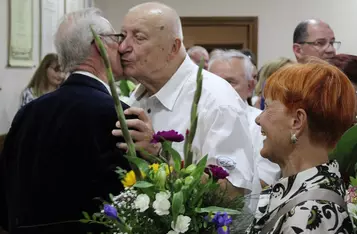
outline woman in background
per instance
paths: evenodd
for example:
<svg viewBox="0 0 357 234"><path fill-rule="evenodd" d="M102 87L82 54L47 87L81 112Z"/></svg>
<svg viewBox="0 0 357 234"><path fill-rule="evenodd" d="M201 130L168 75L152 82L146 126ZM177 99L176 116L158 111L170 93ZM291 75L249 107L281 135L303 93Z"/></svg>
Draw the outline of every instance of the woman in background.
<svg viewBox="0 0 357 234"><path fill-rule="evenodd" d="M45 94L56 90L59 86L64 80L64 74L61 70L59 63L57 54L51 53L47 54L41 62L38 68L35 72L31 80L24 91L22 92L21 97L21 107L22 107L33 100Z"/></svg>
<svg viewBox="0 0 357 234"><path fill-rule="evenodd" d="M264 100L262 97L262 90L264 89L264 85L268 77L270 76L279 69L283 67L288 64L292 64L295 63L291 60L287 58L282 57L264 64L260 69L258 73L258 82L255 88L255 95L259 98L255 98L254 103L252 103L252 105L259 109L264 110Z"/></svg>

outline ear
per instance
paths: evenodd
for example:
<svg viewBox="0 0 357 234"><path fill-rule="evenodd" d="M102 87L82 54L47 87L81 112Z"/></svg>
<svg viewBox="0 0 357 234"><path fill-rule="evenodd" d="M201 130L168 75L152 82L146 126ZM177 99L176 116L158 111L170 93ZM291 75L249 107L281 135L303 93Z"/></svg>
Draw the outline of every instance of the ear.
<svg viewBox="0 0 357 234"><path fill-rule="evenodd" d="M295 133L297 137L301 136L306 128L308 127L308 122L307 115L305 111L305 110L300 108L295 111L292 116L292 127L293 133Z"/></svg>
<svg viewBox="0 0 357 234"><path fill-rule="evenodd" d="M177 38L174 41L173 45L172 43L171 54L170 52L171 57L175 57L179 52L181 48L182 44L181 40Z"/></svg>
<svg viewBox="0 0 357 234"><path fill-rule="evenodd" d="M248 89L249 93L252 93L255 87L255 85L256 83L254 79L252 79L248 81Z"/></svg>
<svg viewBox="0 0 357 234"><path fill-rule="evenodd" d="M294 43L293 46L293 51L295 55L295 56L297 59L298 60L303 56L303 52L300 44Z"/></svg>

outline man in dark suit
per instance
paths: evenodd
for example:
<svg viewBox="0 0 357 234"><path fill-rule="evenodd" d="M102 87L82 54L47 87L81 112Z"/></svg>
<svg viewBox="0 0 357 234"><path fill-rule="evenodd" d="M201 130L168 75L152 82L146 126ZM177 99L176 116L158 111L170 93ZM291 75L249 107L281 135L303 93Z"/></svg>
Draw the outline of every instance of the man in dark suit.
<svg viewBox="0 0 357 234"><path fill-rule="evenodd" d="M64 18L55 37L55 43L63 70L71 74L60 88L29 103L16 114L6 140L3 152L1 156L0 187L4 190L7 207L0 207L1 225L11 233L37 233L85 233L89 231L97 233L100 228L95 226L78 223L79 219L83 218L82 211L86 211L90 214L99 211L100 202L92 200L97 197L105 199L109 193L118 194L123 188L115 171L117 165L125 169L129 169L128 163L123 156L124 152L116 148L116 142L124 140L114 137L111 133L117 119L115 108L108 85L104 66L90 31L90 24L104 41L115 77L123 74L118 50L119 44L119 38L108 21L102 17L98 9L86 9L82 11L71 13ZM129 107L123 103L124 110Z"/></svg>

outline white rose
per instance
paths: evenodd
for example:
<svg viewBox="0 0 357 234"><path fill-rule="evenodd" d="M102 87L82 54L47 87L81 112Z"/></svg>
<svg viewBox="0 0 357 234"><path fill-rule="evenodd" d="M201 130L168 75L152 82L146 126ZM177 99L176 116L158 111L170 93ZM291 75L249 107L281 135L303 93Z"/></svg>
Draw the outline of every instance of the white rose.
<svg viewBox="0 0 357 234"><path fill-rule="evenodd" d="M175 231L172 230L167 233L168 234L179 234Z"/></svg>
<svg viewBox="0 0 357 234"><path fill-rule="evenodd" d="M159 215L160 216L164 215L168 215L169 214L169 210L171 206L171 205L168 199L170 198L170 192L159 192L161 193L157 193L155 197L156 199L153 203L153 208L155 209L155 213Z"/></svg>
<svg viewBox="0 0 357 234"><path fill-rule="evenodd" d="M191 218L187 216L180 215L177 217L176 226L172 220L171 227L175 232L180 233L184 233L189 230L188 229L190 224Z"/></svg>
<svg viewBox="0 0 357 234"><path fill-rule="evenodd" d="M160 192L155 195L156 200L166 199L168 200L170 198L171 194L169 191L163 191L165 192Z"/></svg>
<svg viewBox="0 0 357 234"><path fill-rule="evenodd" d="M140 194L140 196L139 194L134 202L134 205L137 210L138 208L140 212L143 212L149 208L150 198L149 199L148 195L144 194Z"/></svg>

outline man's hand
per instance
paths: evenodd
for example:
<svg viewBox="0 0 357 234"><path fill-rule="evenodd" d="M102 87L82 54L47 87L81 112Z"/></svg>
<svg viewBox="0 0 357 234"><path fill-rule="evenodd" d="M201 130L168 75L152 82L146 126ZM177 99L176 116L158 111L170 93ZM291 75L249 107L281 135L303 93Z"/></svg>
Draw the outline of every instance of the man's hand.
<svg viewBox="0 0 357 234"><path fill-rule="evenodd" d="M155 132L154 132L150 118L146 115L145 111L141 108L134 107L130 107L124 111L124 115L135 115L139 118L135 119L130 119L126 120L129 129L129 133L134 141L136 150L139 151L143 150L153 155L158 155L160 150L161 146L160 144L154 144L150 143ZM123 136L122 130L118 129L114 129L111 133L115 136ZM117 143L117 147L124 150L128 149L127 143ZM116 123L116 127L120 128L120 123L118 120Z"/></svg>

